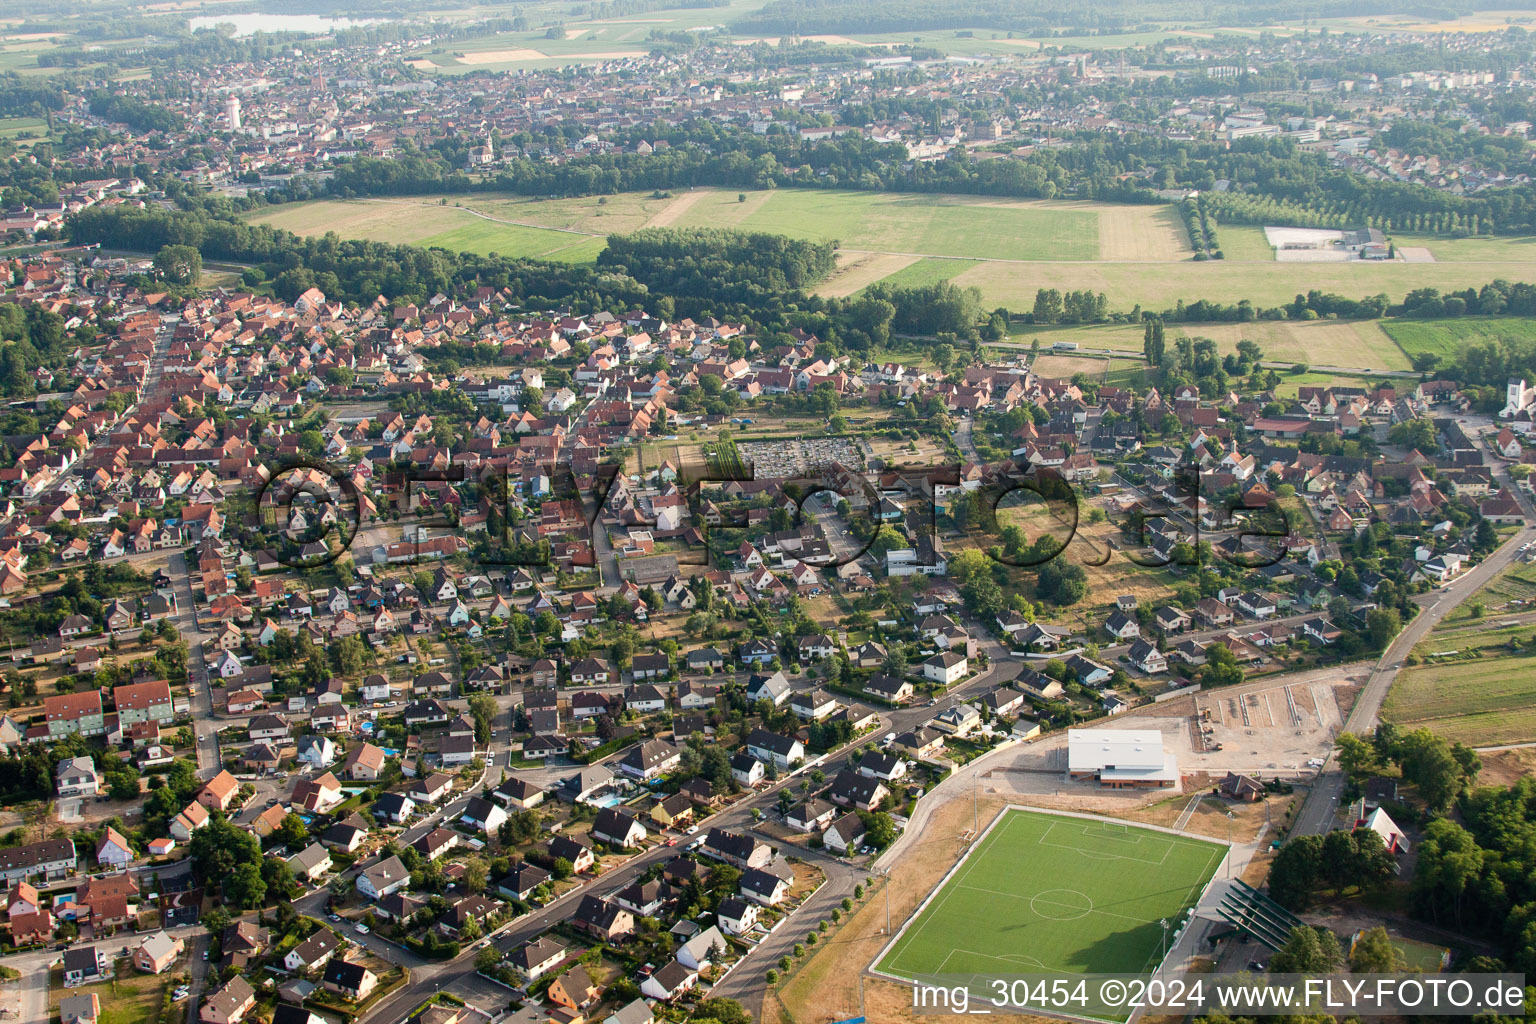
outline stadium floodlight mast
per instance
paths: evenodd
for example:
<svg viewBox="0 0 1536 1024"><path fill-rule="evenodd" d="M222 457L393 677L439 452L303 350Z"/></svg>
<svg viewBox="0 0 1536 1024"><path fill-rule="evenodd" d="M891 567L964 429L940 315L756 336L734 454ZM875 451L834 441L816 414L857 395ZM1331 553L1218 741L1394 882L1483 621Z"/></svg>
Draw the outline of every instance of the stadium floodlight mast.
<svg viewBox="0 0 1536 1024"><path fill-rule="evenodd" d="M891 924L889 868L874 867L871 871L872 876L884 879L886 918L884 934L890 934Z"/></svg>
<svg viewBox="0 0 1536 1024"><path fill-rule="evenodd" d="M1235 820L1235 815L1233 811L1227 810L1226 815L1228 823L1228 841L1229 847L1227 853L1227 876L1229 880L1232 878L1232 861L1233 857L1232 838L1232 831Z"/></svg>
<svg viewBox="0 0 1536 1024"><path fill-rule="evenodd" d="M1169 923L1168 918L1162 918L1158 920L1162 930L1162 956L1159 963L1159 970L1163 969L1167 954L1167 942Z"/></svg>

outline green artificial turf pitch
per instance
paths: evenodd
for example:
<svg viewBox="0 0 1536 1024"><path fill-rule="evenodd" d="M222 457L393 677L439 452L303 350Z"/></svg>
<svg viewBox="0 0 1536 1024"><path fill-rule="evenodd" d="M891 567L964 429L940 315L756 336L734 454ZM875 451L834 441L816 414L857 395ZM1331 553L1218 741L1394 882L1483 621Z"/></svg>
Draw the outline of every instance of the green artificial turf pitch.
<svg viewBox="0 0 1536 1024"><path fill-rule="evenodd" d="M1152 970L1160 956L1163 942L1161 918L1170 921L1170 938L1221 862L1224 846L1118 822L1007 809L917 917L909 921L876 969L903 978L937 974L1136 973Z"/></svg>

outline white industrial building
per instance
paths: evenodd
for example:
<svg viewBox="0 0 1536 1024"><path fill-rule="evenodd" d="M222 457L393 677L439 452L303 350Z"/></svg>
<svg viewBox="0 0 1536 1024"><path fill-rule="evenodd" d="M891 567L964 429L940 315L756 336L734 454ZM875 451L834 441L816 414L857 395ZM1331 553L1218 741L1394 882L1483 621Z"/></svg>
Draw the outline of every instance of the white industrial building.
<svg viewBox="0 0 1536 1024"><path fill-rule="evenodd" d="M1179 776L1175 755L1165 752L1162 732L1155 730L1110 729L1070 729L1068 733L1068 775L1075 780L1093 779L1109 788L1168 787L1178 785Z"/></svg>

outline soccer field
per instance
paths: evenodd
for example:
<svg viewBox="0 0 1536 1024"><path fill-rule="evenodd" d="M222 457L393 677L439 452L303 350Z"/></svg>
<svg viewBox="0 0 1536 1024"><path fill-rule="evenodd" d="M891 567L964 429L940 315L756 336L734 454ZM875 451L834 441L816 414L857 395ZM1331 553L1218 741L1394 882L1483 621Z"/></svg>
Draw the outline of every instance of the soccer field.
<svg viewBox="0 0 1536 1024"><path fill-rule="evenodd" d="M1163 946L1162 918L1170 921L1170 934L1194 905L1220 863L1225 846L1107 820L1070 817L1010 808L996 821L929 903L909 920L875 969L901 978L941 974L1018 975L1028 973L1136 973L1153 969Z"/></svg>

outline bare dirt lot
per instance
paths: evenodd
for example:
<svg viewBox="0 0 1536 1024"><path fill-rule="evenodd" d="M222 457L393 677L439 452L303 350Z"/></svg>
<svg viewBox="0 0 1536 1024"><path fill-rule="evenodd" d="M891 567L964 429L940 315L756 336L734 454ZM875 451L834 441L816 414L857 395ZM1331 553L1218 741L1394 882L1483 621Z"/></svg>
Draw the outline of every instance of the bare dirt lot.
<svg viewBox="0 0 1536 1024"><path fill-rule="evenodd" d="M841 250L837 254L838 265L832 276L816 289L820 294L832 297L846 297L917 262L920 257L908 255L868 253L850 253Z"/></svg>
<svg viewBox="0 0 1536 1024"><path fill-rule="evenodd" d="M1273 774L1306 771L1308 759L1325 756L1342 724L1344 716L1340 690L1355 690L1360 682L1335 672L1290 677L1267 685L1259 684L1195 695L1197 714L1208 714L1208 740L1213 749L1196 754L1191 733L1185 730L1179 754L1181 766L1212 771L1238 771Z"/></svg>

